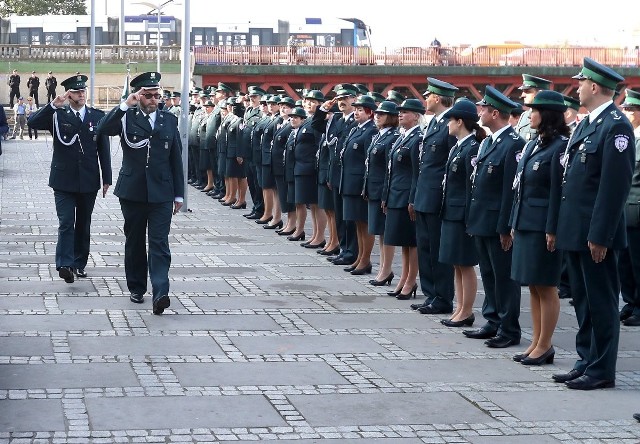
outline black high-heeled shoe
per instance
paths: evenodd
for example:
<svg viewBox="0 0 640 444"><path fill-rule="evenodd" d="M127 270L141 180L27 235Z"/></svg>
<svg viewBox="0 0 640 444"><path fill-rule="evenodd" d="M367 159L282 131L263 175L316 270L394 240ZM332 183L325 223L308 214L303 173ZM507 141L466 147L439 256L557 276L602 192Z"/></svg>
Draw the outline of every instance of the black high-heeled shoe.
<svg viewBox="0 0 640 444"><path fill-rule="evenodd" d="M231 205L230 208L233 209L246 209L247 205L247 203L245 202L243 203L238 205L238 204Z"/></svg>
<svg viewBox="0 0 640 444"><path fill-rule="evenodd" d="M392 291L387 292L387 295L390 296L396 297L401 294L402 288L402 286L400 289Z"/></svg>
<svg viewBox="0 0 640 444"><path fill-rule="evenodd" d="M455 327L472 326L475 320L475 315L472 313L470 316L465 319L458 321L454 321L450 319L446 319L440 320L442 324L448 327Z"/></svg>
<svg viewBox="0 0 640 444"><path fill-rule="evenodd" d="M259 219L255 220L255 223L261 225L268 224L273 218L271 215L269 218L265 220L261 220Z"/></svg>
<svg viewBox="0 0 640 444"><path fill-rule="evenodd" d="M281 236L288 236L292 235L295 231L295 228L289 231L277 231L277 234Z"/></svg>
<svg viewBox="0 0 640 444"><path fill-rule="evenodd" d="M222 205L225 206L231 206L235 204L237 200L233 199L235 200L228 202L224 202L223 200Z"/></svg>
<svg viewBox="0 0 640 444"><path fill-rule="evenodd" d="M357 266L354 263L353 265L344 268L342 269L346 272L351 272L355 270Z"/></svg>
<svg viewBox="0 0 640 444"><path fill-rule="evenodd" d="M297 236L293 236L293 235L287 237L287 240L292 241L296 241L305 240L305 232L302 232L301 234Z"/></svg>
<svg viewBox="0 0 640 444"><path fill-rule="evenodd" d="M326 244L326 241L324 240L318 244L313 244L309 243L303 246L306 248L313 249L323 248Z"/></svg>
<svg viewBox="0 0 640 444"><path fill-rule="evenodd" d="M275 224L271 225L272 224L267 224L263 225L263 229L275 229L282 228L283 226L283 221L281 220Z"/></svg>
<svg viewBox="0 0 640 444"><path fill-rule="evenodd" d="M336 255L340 253L340 248L339 246L331 250L325 250L327 249L317 251L318 254L326 256L331 256Z"/></svg>
<svg viewBox="0 0 640 444"><path fill-rule="evenodd" d="M513 361L518 362L520 362L530 354L527 353L518 353L520 354L516 354L512 357Z"/></svg>
<svg viewBox="0 0 640 444"><path fill-rule="evenodd" d="M540 356L536 358L531 358L528 356L521 360L521 364L526 365L533 365L537 366L545 364L552 364L554 360L555 351L552 345L545 353Z"/></svg>
<svg viewBox="0 0 640 444"><path fill-rule="evenodd" d="M370 262L366 267L358 269L358 268L355 269L351 271L351 274L354 275L358 275L371 274L372 270L372 265Z"/></svg>
<svg viewBox="0 0 640 444"><path fill-rule="evenodd" d="M417 289L418 285L416 283L408 294L405 294L401 293L395 297L397 298L395 299L402 300L408 300L416 297Z"/></svg>
<svg viewBox="0 0 640 444"><path fill-rule="evenodd" d="M394 273L392 271L387 277L380 281L374 280L376 279L371 279L368 284L375 286L379 286L390 285L394 277Z"/></svg>

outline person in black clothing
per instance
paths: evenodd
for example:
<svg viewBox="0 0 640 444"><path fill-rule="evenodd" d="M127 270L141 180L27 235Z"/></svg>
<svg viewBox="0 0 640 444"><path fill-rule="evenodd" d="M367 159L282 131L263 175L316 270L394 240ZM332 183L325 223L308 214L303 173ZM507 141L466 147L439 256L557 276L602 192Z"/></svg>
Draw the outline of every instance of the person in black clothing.
<svg viewBox="0 0 640 444"><path fill-rule="evenodd" d="M8 83L10 90L10 108L14 108L14 99L21 97L19 88L20 84L20 77L17 73L17 71L15 68L9 78Z"/></svg>
<svg viewBox="0 0 640 444"><path fill-rule="evenodd" d="M56 77L52 75L52 71L49 71L46 79L45 80L45 87L47 91L47 103L50 103L56 97L56 93L57 81Z"/></svg>
<svg viewBox="0 0 640 444"><path fill-rule="evenodd" d="M35 71L32 71L31 75L27 82L27 86L29 89L29 96L33 98L37 107L39 107L38 91L40 84L40 80Z"/></svg>

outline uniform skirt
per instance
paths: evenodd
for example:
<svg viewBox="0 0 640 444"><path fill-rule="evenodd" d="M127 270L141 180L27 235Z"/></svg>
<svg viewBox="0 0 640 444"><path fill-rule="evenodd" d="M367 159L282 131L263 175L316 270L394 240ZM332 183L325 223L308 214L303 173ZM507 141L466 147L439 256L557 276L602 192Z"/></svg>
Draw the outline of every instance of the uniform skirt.
<svg viewBox="0 0 640 444"><path fill-rule="evenodd" d="M263 184L262 186L263 180L262 174L263 172L261 164L257 164L249 168L255 169L255 179L257 183L257 185L261 188L263 188Z"/></svg>
<svg viewBox="0 0 640 444"><path fill-rule="evenodd" d="M299 175L295 176L295 198L294 202L297 204L318 204L317 174L314 174L308 175Z"/></svg>
<svg viewBox="0 0 640 444"><path fill-rule="evenodd" d="M545 233L541 232L516 230L514 236L512 257L511 278L515 281L525 285L557 286L560 280L562 264L562 256L559 251L549 252L546 247L546 238Z"/></svg>
<svg viewBox="0 0 640 444"><path fill-rule="evenodd" d="M466 227L464 221L453 221L443 220L441 228L441 236L439 254L439 261L442 263L463 266L474 266L478 264L478 256L474 238L466 233Z"/></svg>
<svg viewBox="0 0 640 444"><path fill-rule="evenodd" d="M286 181L284 176L274 176L278 197L280 204L281 210L283 213L287 213L295 211L295 207L292 203L288 202L288 184Z"/></svg>
<svg viewBox="0 0 640 444"><path fill-rule="evenodd" d="M334 211L335 206L334 205L333 192L328 188L326 184L318 184L318 204L319 208L330 211Z"/></svg>
<svg viewBox="0 0 640 444"><path fill-rule="evenodd" d="M385 223L386 216L383 211L381 207L381 200L367 200L368 208L368 233L374 235L384 235Z"/></svg>
<svg viewBox="0 0 640 444"><path fill-rule="evenodd" d="M226 157L220 156L218 156L217 161L217 173L220 178L228 177L226 175Z"/></svg>
<svg viewBox="0 0 640 444"><path fill-rule="evenodd" d="M234 178L247 178L246 169L246 160L241 164L238 163L235 157L226 159L226 164L225 177Z"/></svg>
<svg viewBox="0 0 640 444"><path fill-rule="evenodd" d="M200 171L205 171L211 169L211 165L210 161L209 150L205 150L201 149L199 151L199 159L198 166Z"/></svg>
<svg viewBox="0 0 640 444"><path fill-rule="evenodd" d="M209 169L213 170L217 174L218 167L217 156L217 151L215 150L210 150L212 149L208 150L209 160L209 165L207 169Z"/></svg>
<svg viewBox="0 0 640 444"><path fill-rule="evenodd" d="M385 222L384 239L385 245L414 247L417 245L416 240L416 235L415 222L411 221L406 207L402 208L387 208L387 212Z"/></svg>
<svg viewBox="0 0 640 444"><path fill-rule="evenodd" d="M275 179L272 173L271 165L260 165L261 173L261 177L262 181L260 184L262 189L272 189L276 188L276 184Z"/></svg>
<svg viewBox="0 0 640 444"><path fill-rule="evenodd" d="M286 199L289 204L295 207L295 182L287 181L287 192Z"/></svg>

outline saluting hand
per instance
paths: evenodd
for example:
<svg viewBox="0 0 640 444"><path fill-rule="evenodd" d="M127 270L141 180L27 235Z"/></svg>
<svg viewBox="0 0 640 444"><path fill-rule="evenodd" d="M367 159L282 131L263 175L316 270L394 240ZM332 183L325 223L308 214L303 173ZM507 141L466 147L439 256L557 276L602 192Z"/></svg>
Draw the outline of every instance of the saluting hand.
<svg viewBox="0 0 640 444"><path fill-rule="evenodd" d="M67 101L69 94L68 90L64 95L60 96L59 94L52 102L53 106L57 108L64 106L64 103Z"/></svg>
<svg viewBox="0 0 640 444"><path fill-rule="evenodd" d="M125 104L130 108L134 107L138 104L140 100L139 95L138 93L131 93L127 98Z"/></svg>

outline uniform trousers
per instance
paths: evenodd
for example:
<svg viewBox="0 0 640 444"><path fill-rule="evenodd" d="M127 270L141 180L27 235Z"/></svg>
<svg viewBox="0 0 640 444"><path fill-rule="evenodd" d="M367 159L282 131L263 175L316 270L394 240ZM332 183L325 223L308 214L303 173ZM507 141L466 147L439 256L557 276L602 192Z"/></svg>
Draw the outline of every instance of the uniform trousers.
<svg viewBox="0 0 640 444"><path fill-rule="evenodd" d="M502 249L499 236L475 236L479 265L485 296L482 308L482 314L492 328L497 331L498 335L518 341L521 337L521 329L519 323L521 292L520 284L510 278L512 253L511 249L506 252Z"/></svg>
<svg viewBox="0 0 640 444"><path fill-rule="evenodd" d="M594 262L589 251L574 251L564 252L567 259L571 289L573 293L574 305L578 322L578 332L576 336L576 348L579 358L573 367L587 375L599 379L614 380L620 332L620 327L618 307L620 286L618 279L618 252L614 250L608 250L604 260L598 264Z"/></svg>
<svg viewBox="0 0 640 444"><path fill-rule="evenodd" d="M421 290L426 297L425 304L430 305L439 310L450 311L453 307L454 285L454 270L452 265L441 263L439 257L442 221L438 215L416 211L416 236Z"/></svg>
<svg viewBox="0 0 640 444"><path fill-rule="evenodd" d="M54 89L48 89L47 92L47 103L49 103L55 99L56 95L56 90Z"/></svg>
<svg viewBox="0 0 640 444"><path fill-rule="evenodd" d="M355 222L351 221L345 221L343 215L343 196L339 192L337 186L333 186L332 189L334 204L335 215L337 231L341 251L340 256L346 260L344 261L352 261L356 259L358 255L358 246Z"/></svg>
<svg viewBox="0 0 640 444"><path fill-rule="evenodd" d="M147 290L147 274L149 275L152 287L153 301L169 294L169 284L168 273L171 261L168 237L172 215L173 202L149 203L119 199L124 219L125 247L125 271L128 289L133 294L144 294ZM148 256L147 258L146 239L147 230L148 232Z"/></svg>
<svg viewBox="0 0 640 444"><path fill-rule="evenodd" d="M77 269L84 269L87 263L90 249L90 232L91 218L94 207L97 192L83 193L76 193L54 190L54 194L57 216L59 221L58 234L58 241L56 247L56 270L63 266Z"/></svg>
<svg viewBox="0 0 640 444"><path fill-rule="evenodd" d="M622 298L624 302L633 308L633 315L640 315L640 227L627 227L628 248L620 251L619 258L619 270Z"/></svg>

